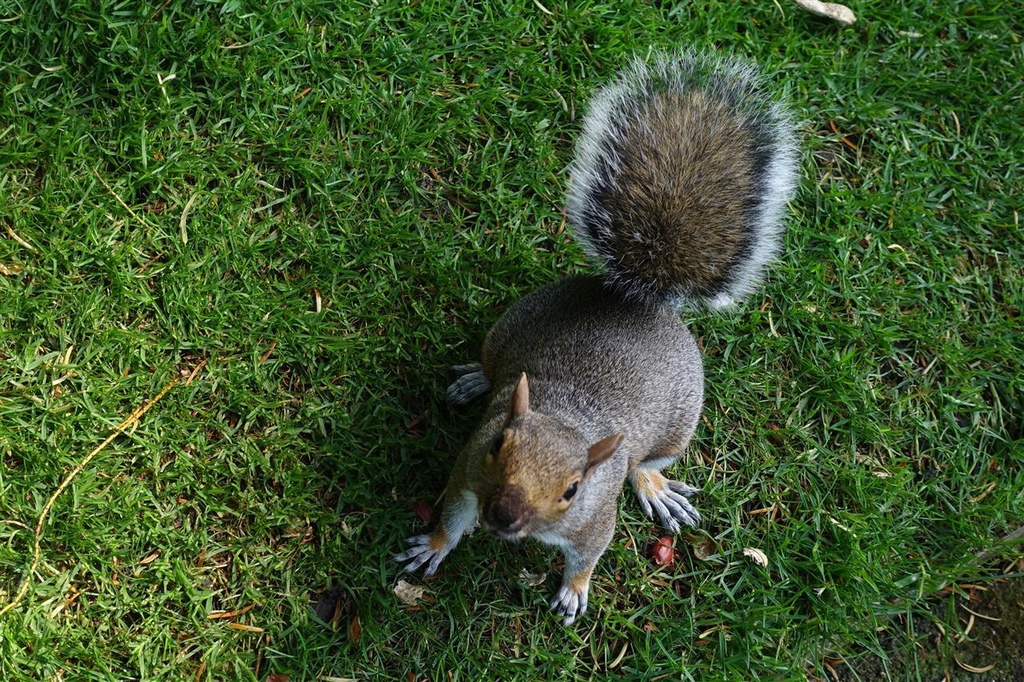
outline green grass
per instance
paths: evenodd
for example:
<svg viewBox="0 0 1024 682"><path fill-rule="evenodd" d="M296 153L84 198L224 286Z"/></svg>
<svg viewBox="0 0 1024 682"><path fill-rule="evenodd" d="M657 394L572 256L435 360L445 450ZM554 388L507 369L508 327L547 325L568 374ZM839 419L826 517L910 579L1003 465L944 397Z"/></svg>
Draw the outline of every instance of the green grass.
<svg viewBox="0 0 1024 682"><path fill-rule="evenodd" d="M990 580L1021 552L995 541L1024 522L1024 246L1019 215L1024 173L1024 13L1017 2L854 4L861 21L845 30L775 2L720 4L614 3L412 2L126 3L9 1L0 16L0 609L28 579L28 593L0 622L0 678L5 680L222 679L545 679L821 679L830 665L852 675L884 638L904 642L910 665L891 668L895 680L923 675L904 617L928 612L927 598L947 586ZM637 51L684 44L748 55L776 74L802 119L803 176L782 258L762 292L735 314L688 316L707 353L707 418L683 464L685 480L702 485L703 528L682 539L675 569L654 567L645 549L660 533L626 498L616 538L595 573L590 611L577 627L565 630L545 607L558 576L556 553L539 545L508 546L479 532L460 547L426 586L432 601L410 611L392 593L401 575L389 556L422 527L409 504L436 496L479 410L456 411L443 404L447 365L474 359L487 327L522 293L584 265L560 214L565 168L587 94ZM40 563L30 575L34 526L47 500L72 470L131 411L197 367L126 433L100 452L58 497L40 538ZM315 619L309 598L330 591L337 599L333 625ZM742 557L747 546L767 552L767 570ZM537 588L519 581L522 569L548 576ZM689 548L709 541L716 554L702 561ZM250 607L232 619L207 616Z"/></svg>

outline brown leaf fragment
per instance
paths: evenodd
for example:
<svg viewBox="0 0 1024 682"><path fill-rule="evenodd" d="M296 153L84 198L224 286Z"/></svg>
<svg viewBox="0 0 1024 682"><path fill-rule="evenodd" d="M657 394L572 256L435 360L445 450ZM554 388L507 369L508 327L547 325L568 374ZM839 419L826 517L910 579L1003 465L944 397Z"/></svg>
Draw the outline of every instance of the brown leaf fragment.
<svg viewBox="0 0 1024 682"><path fill-rule="evenodd" d="M360 619L358 615L355 615L350 622L348 629L349 641L355 644L358 644L361 638L362 632L362 628Z"/></svg>
<svg viewBox="0 0 1024 682"><path fill-rule="evenodd" d="M259 604L255 602L242 608L230 611L216 611L208 614L208 619L212 620L233 618L246 613L254 608Z"/></svg>
<svg viewBox="0 0 1024 682"><path fill-rule="evenodd" d="M275 349L279 341L274 340L261 356L258 362L258 366L264 364L269 358Z"/></svg>

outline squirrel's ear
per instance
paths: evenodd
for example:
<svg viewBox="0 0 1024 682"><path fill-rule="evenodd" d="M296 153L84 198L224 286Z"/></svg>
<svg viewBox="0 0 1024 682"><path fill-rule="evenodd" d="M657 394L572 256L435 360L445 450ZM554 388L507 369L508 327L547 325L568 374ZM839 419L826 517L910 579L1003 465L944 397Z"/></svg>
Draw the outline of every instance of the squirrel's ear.
<svg viewBox="0 0 1024 682"><path fill-rule="evenodd" d="M510 403L509 412L509 419L514 418L526 414L529 410L529 387L526 373L523 372L513 392Z"/></svg>
<svg viewBox="0 0 1024 682"><path fill-rule="evenodd" d="M624 434L618 433L604 438L590 446L588 449L588 462L583 476L585 476L597 466L611 457L617 450L621 444L624 438Z"/></svg>

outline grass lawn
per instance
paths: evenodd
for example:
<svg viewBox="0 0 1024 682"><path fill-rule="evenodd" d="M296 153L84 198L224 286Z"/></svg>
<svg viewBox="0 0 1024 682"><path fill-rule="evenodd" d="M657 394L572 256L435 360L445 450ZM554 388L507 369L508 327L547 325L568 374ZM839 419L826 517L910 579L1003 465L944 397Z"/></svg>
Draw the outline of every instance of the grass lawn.
<svg viewBox="0 0 1024 682"><path fill-rule="evenodd" d="M9 0L0 5L0 640L0 680L512 680L639 679L712 680L939 679L955 662L958 634L973 638L964 605L1000 578L1024 573L1021 545L998 541L1024 524L1024 242L1020 214L1024 185L1024 11L1018 1L854 3L860 21L845 29L784 3L410 2L137 2ZM706 353L708 392L704 423L678 469L702 491L703 527L676 539L676 566L656 566L647 549L661 533L625 495L615 539L595 572L588 615L568 630L546 608L560 572L558 552L538 544L508 545L479 533L464 541L432 580L402 575L389 557L425 525L412 505L435 500L480 409L454 410L443 401L448 366L475 359L485 331L509 303L536 286L587 267L560 213L566 166L587 95L635 53L680 44L747 55L773 73L801 119L802 179L781 259L761 292L733 314L686 316ZM123 420L175 380L169 391L117 438L97 449ZM1014 656L998 651L965 665L997 664L986 679L1013 669ZM393 591L402 578L427 592L410 608ZM940 624L919 647L921 618ZM746 547L765 552L767 568L743 555Z"/></svg>

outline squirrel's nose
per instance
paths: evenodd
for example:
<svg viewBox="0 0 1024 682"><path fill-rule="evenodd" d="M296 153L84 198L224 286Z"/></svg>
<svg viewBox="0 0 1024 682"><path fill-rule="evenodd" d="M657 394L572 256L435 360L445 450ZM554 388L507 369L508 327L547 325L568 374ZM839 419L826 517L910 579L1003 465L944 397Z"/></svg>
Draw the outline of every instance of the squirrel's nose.
<svg viewBox="0 0 1024 682"><path fill-rule="evenodd" d="M524 492L520 487L508 485L499 489L486 506L484 512L485 519L492 530L498 533L515 533L522 529L531 514Z"/></svg>

